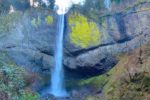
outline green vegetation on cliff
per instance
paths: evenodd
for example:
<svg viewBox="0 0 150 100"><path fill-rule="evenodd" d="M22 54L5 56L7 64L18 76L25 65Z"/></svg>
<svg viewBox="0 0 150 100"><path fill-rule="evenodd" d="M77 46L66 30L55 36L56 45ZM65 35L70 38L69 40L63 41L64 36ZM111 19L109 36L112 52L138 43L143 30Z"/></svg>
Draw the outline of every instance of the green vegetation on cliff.
<svg viewBox="0 0 150 100"><path fill-rule="evenodd" d="M108 72L106 74L94 77L91 78L86 80L82 80L78 83L80 87L85 85L94 87L96 92L97 91L102 90L104 95L103 95L105 99L103 100L149 100L150 98L150 57L150 44L147 45L142 47L142 49L138 49L133 52L132 54L121 57L119 63L113 68ZM95 98L95 96L90 96L90 98Z"/></svg>
<svg viewBox="0 0 150 100"><path fill-rule="evenodd" d="M14 12L16 13L13 13L5 15L6 14L0 15L0 35L2 33L6 33L11 31L15 25L17 21L21 18L21 14L18 12Z"/></svg>
<svg viewBox="0 0 150 100"><path fill-rule="evenodd" d="M41 16L37 16L39 17L33 17L31 21L31 25L36 28L40 26L41 24L42 26L43 21L42 23L42 19ZM44 23L48 25L52 25L53 23L53 17L49 15L45 17L44 22Z"/></svg>
<svg viewBox="0 0 150 100"><path fill-rule="evenodd" d="M11 60L8 56L6 52L2 51L0 53L0 100L39 100L39 94L32 92L30 89L26 88L27 84L26 79L29 75L28 74L24 69L18 66L14 63Z"/></svg>
<svg viewBox="0 0 150 100"><path fill-rule="evenodd" d="M47 25L51 25L53 22L53 17L52 16L48 16L45 18L45 22L46 20Z"/></svg>
<svg viewBox="0 0 150 100"><path fill-rule="evenodd" d="M134 54L123 57L123 59L117 64L115 68L114 73L112 73L108 81L108 82L104 87L104 93L107 100L139 100L150 99L150 72L149 74L150 70L149 64L150 66L150 60L148 62L148 60L150 57L150 55L144 54L148 51L150 50L149 46L148 49L146 46L147 50L145 49L143 52L142 57L144 57L145 58L140 58L139 53L140 55L140 50L135 51Z"/></svg>
<svg viewBox="0 0 150 100"><path fill-rule="evenodd" d="M83 48L90 47L88 46L93 46L99 44L100 40L100 38L101 34L97 25L95 25L97 24L91 21L88 21L88 19L82 15L76 12L75 12L73 13L69 16L69 24L71 28L70 39L71 43L76 44L74 45L79 46Z"/></svg>
<svg viewBox="0 0 150 100"><path fill-rule="evenodd" d="M31 25L34 27L37 27L41 25L41 19L39 15L37 18L33 18L31 21Z"/></svg>

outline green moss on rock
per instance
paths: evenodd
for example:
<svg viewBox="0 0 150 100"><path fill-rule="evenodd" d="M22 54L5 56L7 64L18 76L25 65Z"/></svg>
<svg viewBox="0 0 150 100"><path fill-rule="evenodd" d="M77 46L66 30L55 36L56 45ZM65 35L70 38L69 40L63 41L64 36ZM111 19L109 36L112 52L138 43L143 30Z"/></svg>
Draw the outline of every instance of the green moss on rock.
<svg viewBox="0 0 150 100"><path fill-rule="evenodd" d="M48 16L45 18L45 22L46 20L47 25L51 25L53 22L53 17L52 16Z"/></svg>
<svg viewBox="0 0 150 100"><path fill-rule="evenodd" d="M21 14L18 12L14 12L16 13L13 13L5 15L0 15L0 34L10 32L13 28L14 27L16 22L21 18Z"/></svg>
<svg viewBox="0 0 150 100"><path fill-rule="evenodd" d="M98 89L103 87L106 83L108 80L108 79L107 75L99 75L101 76L97 76L87 79L80 80L78 83L78 86L82 86L87 85L93 86L93 87Z"/></svg>
<svg viewBox="0 0 150 100"><path fill-rule="evenodd" d="M69 24L71 28L70 39L71 43L76 44L74 45L84 48L88 48L86 47L93 46L99 44L100 40L101 32L99 30L98 26L96 25L97 24L91 21L88 21L88 19L82 15L76 12L75 12L71 14L70 13L69 20Z"/></svg>
<svg viewBox="0 0 150 100"><path fill-rule="evenodd" d="M36 17L38 18L34 18L31 20L31 24L33 27L37 27L40 26L42 21L41 20L40 16Z"/></svg>

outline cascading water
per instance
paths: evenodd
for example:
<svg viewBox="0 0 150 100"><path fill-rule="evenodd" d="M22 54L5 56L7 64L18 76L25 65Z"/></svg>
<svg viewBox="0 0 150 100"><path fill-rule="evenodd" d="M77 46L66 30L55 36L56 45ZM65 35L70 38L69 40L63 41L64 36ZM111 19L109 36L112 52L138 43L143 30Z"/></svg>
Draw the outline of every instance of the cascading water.
<svg viewBox="0 0 150 100"><path fill-rule="evenodd" d="M64 76L62 63L63 57L63 40L64 24L64 14L60 14L62 15L59 15L58 31L56 38L56 43L55 58L55 66L52 71L51 74L52 72L51 77L51 92L54 96L58 97L62 96L66 96L67 94L64 88L63 83Z"/></svg>
<svg viewBox="0 0 150 100"><path fill-rule="evenodd" d="M109 14L111 14L112 8L111 0L104 0L104 4L106 9L108 10ZM107 18L108 29L108 33L111 34L112 33L111 30L110 30L113 24L112 25L113 21L112 23L112 18Z"/></svg>
<svg viewBox="0 0 150 100"><path fill-rule="evenodd" d="M50 93L57 97L60 97L67 96L67 93L63 85L64 75L62 63L63 59L63 40L64 24L64 18L65 14L73 4L84 4L84 1L86 0L55 0L55 5L57 9L57 14L59 15L58 26L58 32L56 38L56 42L55 57L55 65L53 69L52 68L51 77L51 84Z"/></svg>
<svg viewBox="0 0 150 100"><path fill-rule="evenodd" d="M104 4L106 8L110 11L111 11L111 0L104 0Z"/></svg>
<svg viewBox="0 0 150 100"><path fill-rule="evenodd" d="M57 12L59 15L58 32L56 38L56 42L55 59L55 65L53 69L52 68L51 77L51 88L50 93L57 97L59 97L66 96L67 94L66 90L64 88L63 84L64 76L62 63L63 57L63 40L64 24L64 16L72 5L75 4L82 4L80 5L84 4L85 0L56 0L55 3L55 4L57 8ZM110 11L111 11L111 0L105 0L104 3L106 8Z"/></svg>

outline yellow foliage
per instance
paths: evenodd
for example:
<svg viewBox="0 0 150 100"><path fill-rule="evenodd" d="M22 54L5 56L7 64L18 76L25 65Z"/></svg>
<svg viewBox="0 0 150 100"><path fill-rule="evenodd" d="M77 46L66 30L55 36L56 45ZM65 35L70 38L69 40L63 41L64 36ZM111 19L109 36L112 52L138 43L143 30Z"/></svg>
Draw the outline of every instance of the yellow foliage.
<svg viewBox="0 0 150 100"><path fill-rule="evenodd" d="M47 24L47 25L51 25L53 22L53 18L51 16L47 16L45 19L45 20Z"/></svg>
<svg viewBox="0 0 150 100"><path fill-rule="evenodd" d="M85 48L89 46L91 46L99 44L100 39L100 35L101 35L97 25L96 24L96 23L90 21L89 22L87 18L82 15L78 13L72 13L69 17L69 24L71 28L71 30L70 39L71 43L75 44L77 46L81 46L79 47Z"/></svg>

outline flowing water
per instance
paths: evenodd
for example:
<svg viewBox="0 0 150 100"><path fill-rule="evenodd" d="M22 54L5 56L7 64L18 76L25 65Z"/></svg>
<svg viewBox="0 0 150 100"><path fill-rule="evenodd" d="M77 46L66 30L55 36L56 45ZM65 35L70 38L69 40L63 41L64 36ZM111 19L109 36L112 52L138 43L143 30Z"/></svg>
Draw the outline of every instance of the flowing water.
<svg viewBox="0 0 150 100"><path fill-rule="evenodd" d="M63 85L64 75L62 62L63 58L63 40L64 24L64 14L60 14L62 15L59 15L58 30L58 32L56 36L56 42L55 57L55 65L53 69L52 68L51 77L51 94L52 94L57 97L67 96L65 95L67 95L66 90L65 90Z"/></svg>
<svg viewBox="0 0 150 100"><path fill-rule="evenodd" d="M56 42L55 57L55 65L53 69L52 68L51 77L51 82L50 93L55 96L58 97L62 97L67 96L67 93L64 87L64 81L63 83L64 78L63 65L62 66L63 56L63 41L64 25L64 19L65 13L67 13L69 9L70 9L73 4L83 4L85 0L55 0L55 5L57 9L57 14L59 14L58 28L58 32L56 36Z"/></svg>
<svg viewBox="0 0 150 100"><path fill-rule="evenodd" d="M106 8L110 11L111 11L111 0L104 0L104 4Z"/></svg>
<svg viewBox="0 0 150 100"><path fill-rule="evenodd" d="M62 2L64 1L62 0L63 1L59 0L56 0L55 3L55 4L58 8L57 12L59 15L58 30L58 32L56 36L56 42L55 57L55 65L53 69L52 68L51 77L51 88L50 93L57 97L62 97L67 95L66 90L65 90L63 82L64 78L63 65L62 66L63 56L63 41L64 25L64 14L68 11L67 9L71 7L69 6L73 5L69 3L69 1ZM105 0L104 3L106 8L110 11L111 11L111 0Z"/></svg>

